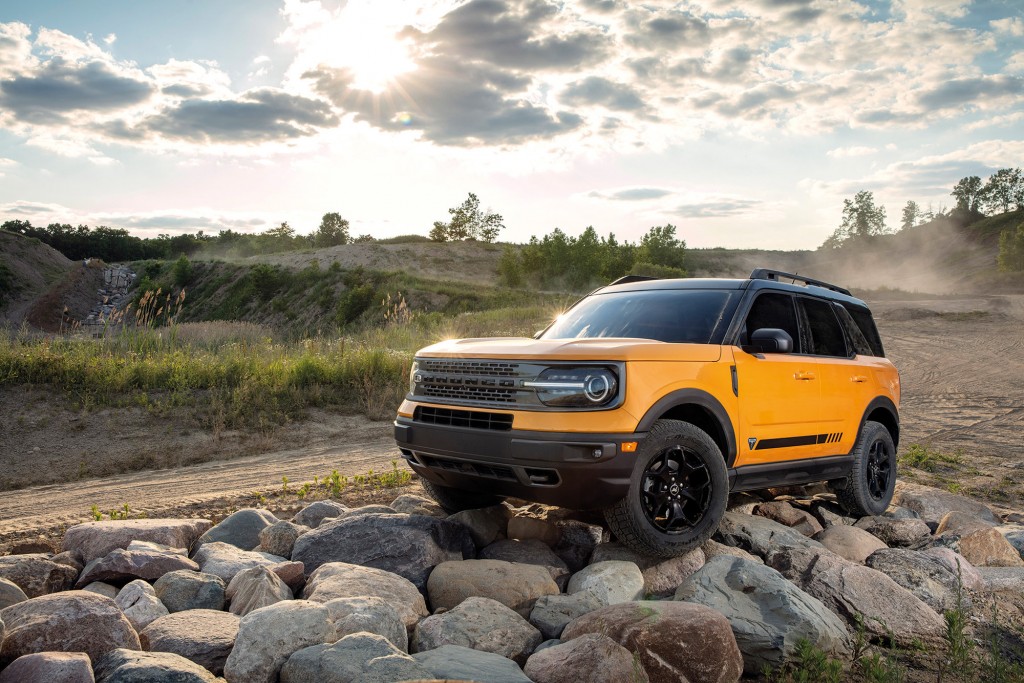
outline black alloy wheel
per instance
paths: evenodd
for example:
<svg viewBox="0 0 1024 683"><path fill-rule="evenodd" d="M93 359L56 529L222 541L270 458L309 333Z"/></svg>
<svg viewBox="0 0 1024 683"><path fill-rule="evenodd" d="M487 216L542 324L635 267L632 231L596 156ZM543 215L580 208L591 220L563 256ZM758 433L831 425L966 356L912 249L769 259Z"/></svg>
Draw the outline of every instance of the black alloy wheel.
<svg viewBox="0 0 1024 683"><path fill-rule="evenodd" d="M844 479L830 481L829 485L836 495L839 503L850 515L857 517L881 515L887 509L894 494L897 464L895 442L886 425L872 421L865 421L851 454L853 461L849 475Z"/></svg>
<svg viewBox="0 0 1024 683"><path fill-rule="evenodd" d="M641 500L646 518L654 527L665 533L672 534L684 533L696 527L707 513L711 498L711 477L707 466L698 455L676 443L655 456L648 464L643 476L641 488Z"/></svg>

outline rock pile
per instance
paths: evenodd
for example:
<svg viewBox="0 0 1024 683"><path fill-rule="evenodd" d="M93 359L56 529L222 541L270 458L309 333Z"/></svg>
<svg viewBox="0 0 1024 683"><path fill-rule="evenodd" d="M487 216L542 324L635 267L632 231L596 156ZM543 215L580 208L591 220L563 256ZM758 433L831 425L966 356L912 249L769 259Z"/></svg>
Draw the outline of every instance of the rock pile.
<svg viewBox="0 0 1024 683"><path fill-rule="evenodd" d="M908 645L940 641L944 632L943 611L970 605L973 592L1024 593L1024 527L1019 516L1001 519L981 503L933 489L899 483L894 505L882 516L849 519L826 493L765 499L739 495L714 540L678 559L643 557L611 540L603 528L563 510L533 504L518 509L509 504L447 516L434 502L407 493L388 505L351 509L331 501L316 501L287 521L264 510L240 510L214 526L207 520L130 520L84 523L66 531L62 553L0 556L0 681L201 681L254 682L443 680L554 683L574 681L729 683L790 661L803 639L834 657L849 660L858 624L869 637Z"/></svg>

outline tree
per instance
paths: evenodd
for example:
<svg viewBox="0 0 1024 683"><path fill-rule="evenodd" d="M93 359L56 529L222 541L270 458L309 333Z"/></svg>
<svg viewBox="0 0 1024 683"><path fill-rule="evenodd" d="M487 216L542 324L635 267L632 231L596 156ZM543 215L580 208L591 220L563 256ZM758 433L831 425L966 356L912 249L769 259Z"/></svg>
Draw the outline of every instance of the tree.
<svg viewBox="0 0 1024 683"><path fill-rule="evenodd" d="M844 200L841 225L836 230L822 245L827 248L837 247L849 240L867 238L890 233L885 223L886 215L885 207L876 206L873 193L869 191L859 191L852 200L848 199Z"/></svg>
<svg viewBox="0 0 1024 683"><path fill-rule="evenodd" d="M436 221L430 233L430 240L439 241L480 240L486 242L493 242L497 237L500 230L504 229L503 218L500 214L485 212L480 209L480 203L478 197L470 192L467 199L460 206L448 209L451 218L448 223Z"/></svg>
<svg viewBox="0 0 1024 683"><path fill-rule="evenodd" d="M990 177L981 192L981 201L985 211L991 214L1008 212L1015 208L1024 208L1024 179L1020 168L1006 168L999 170Z"/></svg>
<svg viewBox="0 0 1024 683"><path fill-rule="evenodd" d="M187 256L183 253L175 263L173 267L173 275L175 284L180 288L185 287L191 281L193 273L192 266Z"/></svg>
<svg viewBox="0 0 1024 683"><path fill-rule="evenodd" d="M1000 271L1013 272L1019 272L1024 271L1024 221L1014 229L1009 229L1001 232L999 243L998 264Z"/></svg>
<svg viewBox="0 0 1024 683"><path fill-rule="evenodd" d="M676 238L676 226L669 224L653 227L640 239L636 261L674 268L683 269L685 264L685 242Z"/></svg>
<svg viewBox="0 0 1024 683"><path fill-rule="evenodd" d="M345 244L350 241L349 222L341 217L337 212L329 212L324 214L318 229L311 236L312 241L314 246L319 248L324 247L328 247Z"/></svg>
<svg viewBox="0 0 1024 683"><path fill-rule="evenodd" d="M923 218L920 208L916 202L909 200L903 209L902 214L901 229L907 229L915 226L919 224L919 219Z"/></svg>
<svg viewBox="0 0 1024 683"><path fill-rule="evenodd" d="M957 208L968 212L975 213L979 211L979 204L982 197L982 182L979 176L971 176L960 179L950 194L957 200Z"/></svg>

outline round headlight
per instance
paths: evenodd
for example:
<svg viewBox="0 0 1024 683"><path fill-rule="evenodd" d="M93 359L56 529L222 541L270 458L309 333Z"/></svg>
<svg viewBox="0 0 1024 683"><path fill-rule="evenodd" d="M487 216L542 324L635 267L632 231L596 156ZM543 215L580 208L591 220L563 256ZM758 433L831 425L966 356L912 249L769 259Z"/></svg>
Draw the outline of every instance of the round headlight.
<svg viewBox="0 0 1024 683"><path fill-rule="evenodd" d="M608 404L615 398L617 391L617 377L611 369L603 367L580 367L566 368L556 367L543 370L535 381L527 381L523 383L524 387L535 389L539 400L545 405L553 407L598 407Z"/></svg>

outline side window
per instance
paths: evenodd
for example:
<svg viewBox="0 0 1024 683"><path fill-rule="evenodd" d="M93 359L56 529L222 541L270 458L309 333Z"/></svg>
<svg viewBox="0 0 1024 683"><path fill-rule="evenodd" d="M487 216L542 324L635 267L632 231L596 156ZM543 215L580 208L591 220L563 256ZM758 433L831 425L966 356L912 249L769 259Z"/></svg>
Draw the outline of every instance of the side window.
<svg viewBox="0 0 1024 683"><path fill-rule="evenodd" d="M762 328L776 328L785 330L792 337L798 353L800 345L800 335L795 312L793 297L787 294L779 293L761 293L754 301L745 321L741 343L747 343L751 333Z"/></svg>
<svg viewBox="0 0 1024 683"><path fill-rule="evenodd" d="M853 318L862 333L869 343L872 350L871 355L879 357L884 357L884 351L878 331L870 312L865 308L857 306L845 305L844 306Z"/></svg>
<svg viewBox="0 0 1024 683"><path fill-rule="evenodd" d="M806 297L800 297L800 303L806 313L810 329L811 343L810 353L817 355L844 357L849 355L847 351L844 336L838 320L830 304L823 301Z"/></svg>
<svg viewBox="0 0 1024 683"><path fill-rule="evenodd" d="M853 350L856 354L870 356L875 355L867 339L858 326L849 312L842 306L838 304L833 304L834 310L839 320L848 341Z"/></svg>

